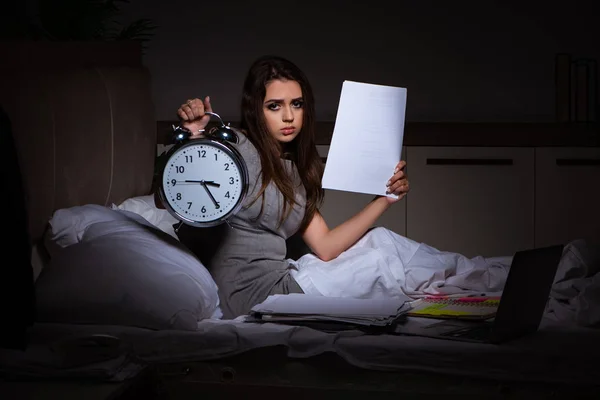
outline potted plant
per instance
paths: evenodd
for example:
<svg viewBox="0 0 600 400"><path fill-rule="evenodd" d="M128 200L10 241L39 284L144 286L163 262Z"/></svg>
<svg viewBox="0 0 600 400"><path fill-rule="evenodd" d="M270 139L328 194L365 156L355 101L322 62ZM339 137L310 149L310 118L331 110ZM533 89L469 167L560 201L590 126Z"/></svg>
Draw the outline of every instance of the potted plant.
<svg viewBox="0 0 600 400"><path fill-rule="evenodd" d="M14 14L9 18L5 13L6 21L0 30L4 44L4 54L12 54L23 60L18 62L27 63L44 57L48 61L55 59L75 62L77 58L85 62L119 63L124 64L141 63L141 57L157 28L152 19L142 18L127 22L121 7L130 0L37 0L32 10L21 3L13 5L9 13Z"/></svg>
<svg viewBox="0 0 600 400"><path fill-rule="evenodd" d="M142 18L126 23L122 21L123 14L121 5L131 2L127 0L37 0L35 4L35 10L29 10L24 6L16 7L17 16L13 20L12 35L9 31L4 33L13 39L51 40L56 41L98 41L121 40L137 40L145 43L152 37L157 26L150 19Z"/></svg>

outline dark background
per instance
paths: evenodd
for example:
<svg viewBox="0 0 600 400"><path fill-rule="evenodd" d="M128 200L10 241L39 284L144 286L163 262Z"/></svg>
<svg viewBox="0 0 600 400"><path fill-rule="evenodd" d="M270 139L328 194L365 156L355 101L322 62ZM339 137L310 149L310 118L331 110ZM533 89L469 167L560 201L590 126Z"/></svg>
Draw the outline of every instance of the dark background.
<svg viewBox="0 0 600 400"><path fill-rule="evenodd" d="M554 62L556 53L569 53L574 57L599 58L600 23L597 0L562 1L466 0L451 1L441 0L352 2L339 0L305 1L248 1L134 0L124 8L123 20L150 17L158 26L155 37L149 43L144 61L152 72L154 97L158 120L171 120L180 103L189 97L211 95L216 111L229 120L239 120L238 106L242 80L250 63L260 54L273 53L290 58L308 74L316 95L318 120L334 121L343 79L406 87L408 91L406 121L515 122L545 122L554 120Z"/></svg>

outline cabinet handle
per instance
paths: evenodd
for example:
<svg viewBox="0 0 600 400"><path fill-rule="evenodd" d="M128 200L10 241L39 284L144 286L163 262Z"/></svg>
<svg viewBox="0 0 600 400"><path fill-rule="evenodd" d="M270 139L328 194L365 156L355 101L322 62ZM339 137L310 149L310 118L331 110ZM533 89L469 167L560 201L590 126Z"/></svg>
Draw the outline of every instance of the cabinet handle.
<svg viewBox="0 0 600 400"><path fill-rule="evenodd" d="M498 166L513 165L513 159L490 159L468 158L426 158L426 165L451 165L474 166Z"/></svg>
<svg viewBox="0 0 600 400"><path fill-rule="evenodd" d="M556 159L556 165L559 166L600 166L600 159L593 159L573 158L563 158L559 159Z"/></svg>

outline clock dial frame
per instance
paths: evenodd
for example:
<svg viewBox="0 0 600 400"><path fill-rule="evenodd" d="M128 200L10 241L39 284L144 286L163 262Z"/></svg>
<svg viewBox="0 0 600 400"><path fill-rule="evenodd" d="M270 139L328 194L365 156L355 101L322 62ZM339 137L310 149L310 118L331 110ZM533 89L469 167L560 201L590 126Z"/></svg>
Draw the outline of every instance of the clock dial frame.
<svg viewBox="0 0 600 400"><path fill-rule="evenodd" d="M193 140L175 149L169 157L162 174L160 188L160 192L163 203L169 212L184 223L197 227L208 227L218 225L226 221L240 209L247 192L248 180L248 174L246 166L239 152L234 148L212 139L201 138Z"/></svg>

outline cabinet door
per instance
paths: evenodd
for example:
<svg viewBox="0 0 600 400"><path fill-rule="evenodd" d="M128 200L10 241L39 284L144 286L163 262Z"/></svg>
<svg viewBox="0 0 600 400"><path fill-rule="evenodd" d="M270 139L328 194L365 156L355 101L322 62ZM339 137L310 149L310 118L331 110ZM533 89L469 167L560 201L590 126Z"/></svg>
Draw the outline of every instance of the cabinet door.
<svg viewBox="0 0 600 400"><path fill-rule="evenodd" d="M536 148L536 157L535 245L540 246L556 244L565 244L575 239L589 239L600 241L600 148Z"/></svg>
<svg viewBox="0 0 600 400"><path fill-rule="evenodd" d="M534 150L529 148L426 147L408 146L407 151L407 161L411 190L407 197L407 237L445 251L456 252L471 257L479 255L487 257L513 255L516 251L533 247L534 233Z"/></svg>
<svg viewBox="0 0 600 400"><path fill-rule="evenodd" d="M320 210L330 229L342 223L363 209L374 197L374 195L333 190L326 189L325 196L323 204ZM401 235L405 235L406 229L405 224L406 202L406 197L391 206L375 223L374 226L383 226ZM324 158L327 154L328 146L318 146L319 153ZM404 148L401 156L404 158L406 153Z"/></svg>

